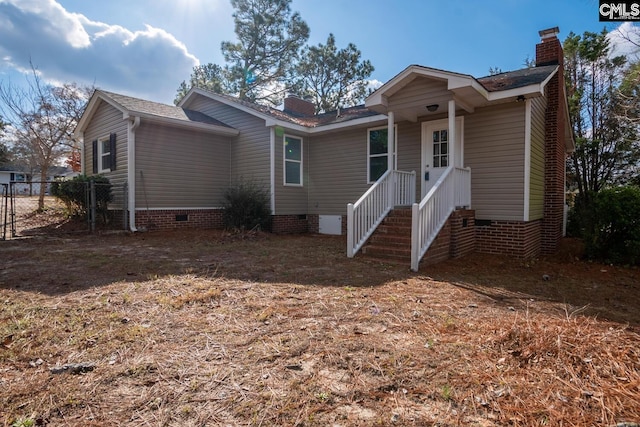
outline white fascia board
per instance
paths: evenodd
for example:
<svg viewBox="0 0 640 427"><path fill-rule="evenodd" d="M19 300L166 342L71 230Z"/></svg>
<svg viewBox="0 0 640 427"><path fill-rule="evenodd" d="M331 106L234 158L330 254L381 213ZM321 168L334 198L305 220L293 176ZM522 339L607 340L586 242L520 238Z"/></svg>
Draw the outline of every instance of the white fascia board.
<svg viewBox="0 0 640 427"><path fill-rule="evenodd" d="M96 90L86 107L81 118L78 123L74 132L74 137L83 133L87 126L97 107L100 100L104 101L123 113L123 119L127 119L129 114L127 110L119 104L114 101L108 97L98 90Z"/></svg>
<svg viewBox="0 0 640 427"><path fill-rule="evenodd" d="M488 100L491 101L499 100L512 97L516 97L520 95L525 95L544 96L544 90L549 81L553 78L558 71L558 67L552 72L549 75L545 80L537 84L533 84L517 88L504 91L494 92L489 93Z"/></svg>
<svg viewBox="0 0 640 427"><path fill-rule="evenodd" d="M383 114L378 114L378 115L361 118L352 120L345 122L321 126L309 129L308 132L310 134L318 134L334 130L355 126L369 124L381 121L387 119L387 116Z"/></svg>
<svg viewBox="0 0 640 427"><path fill-rule="evenodd" d="M534 84L504 91L494 92L489 93L487 100L490 101L496 101L516 97L520 95L526 96L527 95L532 95L536 97L544 95L544 86L540 84Z"/></svg>
<svg viewBox="0 0 640 427"><path fill-rule="evenodd" d="M409 84L419 76L430 77L437 80L447 81L450 87L453 81L463 81L465 86L470 86L469 82L475 80L471 76L415 65L410 65L401 72L371 94L365 101L365 106L376 105L387 105L386 97L393 94L403 87ZM453 87L460 87L456 85L461 83L456 83Z"/></svg>

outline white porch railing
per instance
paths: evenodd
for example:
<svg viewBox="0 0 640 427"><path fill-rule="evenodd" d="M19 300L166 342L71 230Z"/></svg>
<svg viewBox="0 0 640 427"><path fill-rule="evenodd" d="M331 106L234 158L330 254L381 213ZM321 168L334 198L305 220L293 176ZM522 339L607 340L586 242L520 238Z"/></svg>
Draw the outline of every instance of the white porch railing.
<svg viewBox="0 0 640 427"><path fill-rule="evenodd" d="M361 196L359 200L352 204L347 204L347 254L349 258L353 257L364 244L384 218L395 206L411 206L415 201L416 171L408 172L388 170Z"/></svg>
<svg viewBox="0 0 640 427"><path fill-rule="evenodd" d="M412 207L411 270L418 271L419 263L422 258L455 208L470 206L470 168L449 167L441 176L419 204L414 203Z"/></svg>

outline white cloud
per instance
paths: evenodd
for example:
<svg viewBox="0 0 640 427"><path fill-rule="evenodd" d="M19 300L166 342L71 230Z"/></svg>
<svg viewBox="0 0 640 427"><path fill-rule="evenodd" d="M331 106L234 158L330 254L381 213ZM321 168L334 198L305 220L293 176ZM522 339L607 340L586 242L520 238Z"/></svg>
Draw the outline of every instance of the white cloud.
<svg viewBox="0 0 640 427"><path fill-rule="evenodd" d="M0 62L2 66L24 71L30 68L30 60L45 80L92 84L105 89L168 103L172 101L179 83L189 77L192 67L199 64L198 59L188 51L187 47L167 31L147 25L144 29L135 31L116 25L93 21L80 14L68 12L54 0L0 0Z"/></svg>
<svg viewBox="0 0 640 427"><path fill-rule="evenodd" d="M609 32L607 36L610 42L611 52L611 56L627 56L628 59L633 60L637 60L640 52L640 27L631 22L624 22L615 29Z"/></svg>

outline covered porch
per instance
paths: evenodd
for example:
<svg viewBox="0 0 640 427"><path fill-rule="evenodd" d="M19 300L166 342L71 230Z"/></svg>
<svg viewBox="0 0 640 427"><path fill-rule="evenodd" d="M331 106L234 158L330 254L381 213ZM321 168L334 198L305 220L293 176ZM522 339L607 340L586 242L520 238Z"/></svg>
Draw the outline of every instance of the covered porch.
<svg viewBox="0 0 640 427"><path fill-rule="evenodd" d="M387 134L387 153L394 153L387 156L386 171L359 200L347 205L347 255L352 258L363 246L393 209L404 206L411 208L411 270L417 271L420 262L455 209L471 208L471 171L464 163L464 116L473 113L476 106L486 104L488 93L473 77L419 66L410 66L367 99L366 107L387 115L387 128L396 130Z"/></svg>

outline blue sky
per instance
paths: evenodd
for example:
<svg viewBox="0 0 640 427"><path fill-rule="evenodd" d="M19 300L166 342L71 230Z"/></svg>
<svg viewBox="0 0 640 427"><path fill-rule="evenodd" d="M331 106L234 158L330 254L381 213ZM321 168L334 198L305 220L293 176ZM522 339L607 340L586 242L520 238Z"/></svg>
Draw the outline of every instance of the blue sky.
<svg viewBox="0 0 640 427"><path fill-rule="evenodd" d="M0 0L0 80L17 84L25 79L20 73L30 69L30 60L47 81L93 84L103 89L172 104L179 82L188 79L193 66L210 62L223 64L220 47L221 41L234 41L232 10L229 0ZM292 9L299 12L311 29L310 44L324 43L331 32L335 35L338 47L343 47L352 41L362 52L362 57L371 61L376 69L370 78L384 83L412 63L483 77L489 73L489 67L497 67L505 71L522 68L526 58L534 58L539 30L559 26L561 41L571 32L581 34L585 31L615 30L619 25L598 22L598 0L331 0L292 0Z"/></svg>

